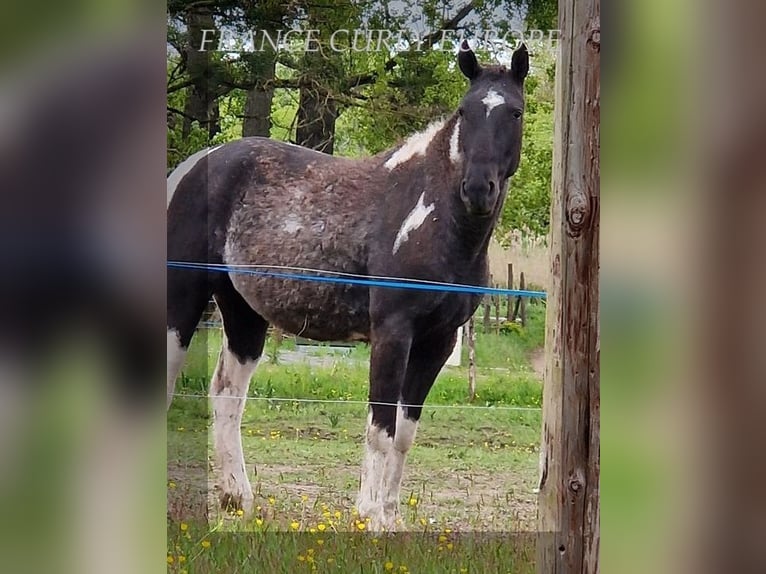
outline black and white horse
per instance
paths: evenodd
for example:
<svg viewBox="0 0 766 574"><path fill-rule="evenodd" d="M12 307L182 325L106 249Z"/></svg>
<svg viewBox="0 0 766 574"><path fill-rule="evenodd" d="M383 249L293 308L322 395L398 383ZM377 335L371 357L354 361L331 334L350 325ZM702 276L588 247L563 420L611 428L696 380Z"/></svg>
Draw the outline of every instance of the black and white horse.
<svg viewBox="0 0 766 574"><path fill-rule="evenodd" d="M519 166L524 103L523 86L529 64L526 46L514 51L511 67L481 66L465 43L458 56L459 69L471 82L457 112L414 135L395 148L366 159L346 159L263 138L245 138L195 154L177 168L168 179L168 260L234 265L261 264L318 269L355 274L401 277L480 285L488 279L488 243L500 213L509 179ZM168 406L186 350L211 294L223 316L224 342L210 388L214 420L214 445L220 474L221 504L249 509L254 501L242 452L240 424L249 382L263 349L268 324L317 340L368 340L371 344L369 412L357 508L362 517L369 517L372 529L394 529L405 457L412 444L426 396L454 346L458 327L465 323L479 305L479 295L404 290L173 268L168 270Z"/></svg>

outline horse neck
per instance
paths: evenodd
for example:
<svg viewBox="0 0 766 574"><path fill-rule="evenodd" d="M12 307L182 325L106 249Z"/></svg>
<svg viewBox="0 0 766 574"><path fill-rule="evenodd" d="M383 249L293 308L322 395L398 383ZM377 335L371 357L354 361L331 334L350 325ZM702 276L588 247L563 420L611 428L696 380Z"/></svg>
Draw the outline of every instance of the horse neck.
<svg viewBox="0 0 766 574"><path fill-rule="evenodd" d="M426 177L431 183L431 187L439 196L439 202L446 228L445 239L439 243L453 256L457 255L467 263L482 263L486 256L490 240L499 215L499 210L491 217L479 219L468 215L459 195L459 190L463 176L462 159L456 163L450 157L450 140L459 117L456 113L446 120L429 144L425 156L415 157L402 166L402 171L395 176L400 180L421 181Z"/></svg>

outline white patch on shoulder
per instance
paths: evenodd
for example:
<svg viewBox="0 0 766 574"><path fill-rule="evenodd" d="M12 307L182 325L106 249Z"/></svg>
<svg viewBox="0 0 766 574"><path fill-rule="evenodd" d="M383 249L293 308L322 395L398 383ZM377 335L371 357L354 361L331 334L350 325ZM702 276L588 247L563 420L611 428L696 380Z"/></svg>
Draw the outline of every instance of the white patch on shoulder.
<svg viewBox="0 0 766 574"><path fill-rule="evenodd" d="M494 90L490 89L482 100L486 107L486 117L489 117L490 113L496 107L505 103L503 96L499 94Z"/></svg>
<svg viewBox="0 0 766 574"><path fill-rule="evenodd" d="M389 170L392 170L399 165L406 162L417 155L423 156L434 137L444 126L446 120L441 120L431 124L424 130L409 137L404 143L383 165Z"/></svg>
<svg viewBox="0 0 766 574"><path fill-rule="evenodd" d="M449 152L451 163L459 163L461 159L460 146L459 148L460 126L460 118L458 118L455 123L450 139L450 152Z"/></svg>
<svg viewBox="0 0 766 574"><path fill-rule="evenodd" d="M402 244L408 240L410 232L418 229L424 222L426 218L435 208L434 202L426 206L424 202L425 192L422 192L416 205L404 220L397 234L393 247L392 254L396 254Z"/></svg>
<svg viewBox="0 0 766 574"><path fill-rule="evenodd" d="M177 187L181 181L195 166L203 158L220 148L223 144L210 148L206 148L195 153L178 165L170 175L167 180L167 206L169 206Z"/></svg>

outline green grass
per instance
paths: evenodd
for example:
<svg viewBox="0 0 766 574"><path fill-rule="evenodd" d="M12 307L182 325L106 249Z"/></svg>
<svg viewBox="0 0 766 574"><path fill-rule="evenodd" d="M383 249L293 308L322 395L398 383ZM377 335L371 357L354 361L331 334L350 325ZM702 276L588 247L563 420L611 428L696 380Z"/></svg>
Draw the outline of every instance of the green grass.
<svg viewBox="0 0 766 574"><path fill-rule="evenodd" d="M530 332L480 336L477 342L478 373L476 402L467 405L467 369L450 367L443 369L428 398L415 444L409 454L402 487L400 535L375 538L357 518L354 508L365 427L369 347L362 345L341 356L319 346L314 354L332 359L325 367L262 361L251 383L242 425L244 455L256 498L256 515L247 517L223 513L217 506L210 439L208 406L206 399L177 397L168 414L169 532L170 571L205 572L238 571L294 571L373 572L531 572L535 541L509 534L534 530L540 425L541 384L527 362L535 319L527 326ZM205 395L218 352L221 333L213 330L198 333L176 390L178 394ZM277 398L330 400L341 402L319 403L273 400ZM189 497L200 498L203 509L196 513ZM499 408L443 408L439 406L487 406ZM504 410L510 406L534 410ZM210 541L210 547L201 547L202 539Z"/></svg>

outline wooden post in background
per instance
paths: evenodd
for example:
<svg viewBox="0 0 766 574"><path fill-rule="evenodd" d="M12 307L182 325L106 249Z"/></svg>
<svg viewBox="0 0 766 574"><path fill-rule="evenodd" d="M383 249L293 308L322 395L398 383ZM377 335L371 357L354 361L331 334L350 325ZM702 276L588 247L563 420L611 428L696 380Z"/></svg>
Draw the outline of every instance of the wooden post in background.
<svg viewBox="0 0 766 574"><path fill-rule="evenodd" d="M501 324L500 315L500 303L502 298L499 293L495 297L495 334L498 335L500 334L500 322ZM500 285L495 285L496 289L500 287Z"/></svg>
<svg viewBox="0 0 766 574"><path fill-rule="evenodd" d="M507 269L507 287L509 290L513 289L513 264L508 262ZM508 294L507 301L506 321L511 322L512 320L511 313L512 315L512 305L513 297Z"/></svg>
<svg viewBox="0 0 766 574"><path fill-rule="evenodd" d="M548 295L546 334L546 371L544 385L538 528L542 534L538 539L537 569L540 574L594 574L600 571L598 562L600 539L599 473L600 469L599 442L599 258L600 48L600 0L559 0L559 52L556 70L555 122L551 224L551 277Z"/></svg>
<svg viewBox="0 0 766 574"><path fill-rule="evenodd" d="M471 402L475 399L476 389L476 369L475 346L475 323L474 316L471 316L468 322L467 327L468 362L469 401Z"/></svg>
<svg viewBox="0 0 766 574"><path fill-rule="evenodd" d="M526 327L526 313L527 297L520 297L520 313L521 323L523 327ZM523 272L521 272L520 277L519 290L526 290L525 276Z"/></svg>

